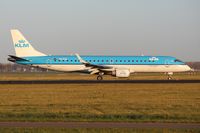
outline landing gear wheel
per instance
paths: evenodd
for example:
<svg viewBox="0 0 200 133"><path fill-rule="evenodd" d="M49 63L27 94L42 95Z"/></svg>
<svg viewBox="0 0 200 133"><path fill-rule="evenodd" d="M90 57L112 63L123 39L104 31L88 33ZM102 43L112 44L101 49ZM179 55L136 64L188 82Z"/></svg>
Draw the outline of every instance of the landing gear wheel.
<svg viewBox="0 0 200 133"><path fill-rule="evenodd" d="M173 72L169 72L167 73L168 77L168 80L172 80L172 78Z"/></svg>
<svg viewBox="0 0 200 133"><path fill-rule="evenodd" d="M103 80L103 77L100 75L98 75L97 78L97 80Z"/></svg>
<svg viewBox="0 0 200 133"><path fill-rule="evenodd" d="M173 77L168 77L168 80L171 80L172 78Z"/></svg>

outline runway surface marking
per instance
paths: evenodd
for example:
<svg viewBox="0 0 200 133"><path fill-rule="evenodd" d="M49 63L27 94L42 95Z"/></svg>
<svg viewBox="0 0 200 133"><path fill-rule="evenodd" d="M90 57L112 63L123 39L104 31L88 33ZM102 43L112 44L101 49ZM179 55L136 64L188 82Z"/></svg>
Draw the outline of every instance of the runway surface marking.
<svg viewBox="0 0 200 133"><path fill-rule="evenodd" d="M186 129L191 128L196 129L200 129L200 124L198 123L142 123L124 122L0 122L0 127L55 127L72 128L179 128Z"/></svg>
<svg viewBox="0 0 200 133"><path fill-rule="evenodd" d="M160 83L164 83L166 84L171 83L175 84L180 83L200 83L200 80L104 80L100 81L96 80L2 80L1 79L0 84L98 84L102 83L107 84L117 83L121 84L130 83L145 84L145 83L147 84L152 83L156 84Z"/></svg>

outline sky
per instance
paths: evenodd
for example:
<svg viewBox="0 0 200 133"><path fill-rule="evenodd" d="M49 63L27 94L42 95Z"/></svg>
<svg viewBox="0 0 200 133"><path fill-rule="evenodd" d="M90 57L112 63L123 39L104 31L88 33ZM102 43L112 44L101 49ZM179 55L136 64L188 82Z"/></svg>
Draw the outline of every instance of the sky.
<svg viewBox="0 0 200 133"><path fill-rule="evenodd" d="M78 53L82 55L160 55L173 56L185 61L200 61L200 0L0 0L0 63L8 63L7 59L7 55L15 55L15 53L10 33L10 29L19 29L34 47L36 49L48 55L65 55Z"/></svg>

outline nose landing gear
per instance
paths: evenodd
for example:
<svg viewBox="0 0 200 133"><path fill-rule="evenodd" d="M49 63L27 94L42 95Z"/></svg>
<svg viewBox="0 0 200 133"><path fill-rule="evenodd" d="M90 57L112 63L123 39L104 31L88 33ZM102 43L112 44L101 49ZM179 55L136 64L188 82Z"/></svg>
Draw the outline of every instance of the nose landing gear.
<svg viewBox="0 0 200 133"><path fill-rule="evenodd" d="M173 80L172 79L173 72L169 72L167 73L168 77L167 79L169 80Z"/></svg>

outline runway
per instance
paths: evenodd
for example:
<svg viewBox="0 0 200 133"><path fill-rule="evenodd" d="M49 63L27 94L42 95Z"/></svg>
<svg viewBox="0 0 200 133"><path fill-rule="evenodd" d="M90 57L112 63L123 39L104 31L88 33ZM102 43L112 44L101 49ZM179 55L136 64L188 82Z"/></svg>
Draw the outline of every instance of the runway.
<svg viewBox="0 0 200 133"><path fill-rule="evenodd" d="M0 127L38 127L53 127L70 128L166 128L191 129L200 129L200 124L198 123L142 123L124 122L0 122Z"/></svg>
<svg viewBox="0 0 200 133"><path fill-rule="evenodd" d="M200 83L200 80L104 80L100 81L96 80L2 80L1 79L0 84L103 84L116 84L114 83L123 84L161 84L159 83L166 84L179 84L186 83L184 84L193 83Z"/></svg>

